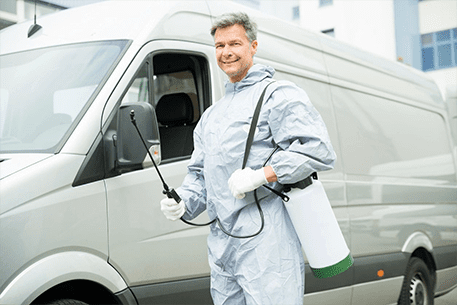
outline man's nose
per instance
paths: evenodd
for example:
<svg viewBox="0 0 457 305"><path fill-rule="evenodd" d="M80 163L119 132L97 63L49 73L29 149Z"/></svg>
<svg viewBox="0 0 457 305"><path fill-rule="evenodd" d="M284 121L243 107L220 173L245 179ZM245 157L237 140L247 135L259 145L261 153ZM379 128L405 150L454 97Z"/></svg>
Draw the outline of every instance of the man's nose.
<svg viewBox="0 0 457 305"><path fill-rule="evenodd" d="M222 56L228 57L232 56L233 52L232 54L232 50L230 46L225 46L222 53L224 55Z"/></svg>

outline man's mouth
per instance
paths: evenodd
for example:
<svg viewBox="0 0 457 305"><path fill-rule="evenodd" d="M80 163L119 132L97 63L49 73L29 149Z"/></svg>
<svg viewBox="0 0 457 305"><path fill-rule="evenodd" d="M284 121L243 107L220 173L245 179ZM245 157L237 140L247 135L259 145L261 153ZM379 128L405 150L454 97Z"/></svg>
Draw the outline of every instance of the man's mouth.
<svg viewBox="0 0 457 305"><path fill-rule="evenodd" d="M224 64L231 64L236 62L240 60L238 59L236 59L236 60L228 62L229 61L223 61Z"/></svg>

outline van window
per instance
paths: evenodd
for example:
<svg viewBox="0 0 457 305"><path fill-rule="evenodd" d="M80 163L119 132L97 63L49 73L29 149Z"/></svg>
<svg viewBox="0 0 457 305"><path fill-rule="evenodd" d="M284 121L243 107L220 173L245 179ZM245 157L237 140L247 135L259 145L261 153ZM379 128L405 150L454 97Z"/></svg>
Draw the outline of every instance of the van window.
<svg viewBox="0 0 457 305"><path fill-rule="evenodd" d="M150 102L149 95L149 78L148 74L149 66L148 62L145 62L139 70L136 75L131 84L129 88L125 94L122 100L122 104L130 102Z"/></svg>
<svg viewBox="0 0 457 305"><path fill-rule="evenodd" d="M159 126L161 153L161 159L163 163L189 158L193 150L193 131L203 112L210 104L209 92L208 67L206 59L201 56L173 53L161 53L152 57L152 67L147 60L138 71L129 88L123 98L121 103L134 102L148 102L154 106Z"/></svg>
<svg viewBox="0 0 457 305"><path fill-rule="evenodd" d="M414 178L430 180L431 179L455 181L455 171L444 119L437 113L405 104L358 92L333 86L332 91L335 104L341 144L345 169L348 174L376 176Z"/></svg>
<svg viewBox="0 0 457 305"><path fill-rule="evenodd" d="M161 146L161 155L164 162L189 158L193 150L193 131L203 112L209 105L209 89L207 63L206 59L200 56L173 53L171 54L160 54L153 56L153 104L155 108L159 127Z"/></svg>
<svg viewBox="0 0 457 305"><path fill-rule="evenodd" d="M184 93L188 95L191 100L193 113L192 120L190 123L195 123L200 117L200 111L198 103L196 87L193 75L191 71L187 70L187 71L158 75L154 75L154 106L156 107L161 98L167 95L171 95L175 94ZM166 124L158 123L163 126Z"/></svg>
<svg viewBox="0 0 457 305"><path fill-rule="evenodd" d="M5 152L57 152L86 109L97 94L97 89L101 87L107 75L119 59L129 41L105 41L58 46L8 54L0 56L0 151Z"/></svg>

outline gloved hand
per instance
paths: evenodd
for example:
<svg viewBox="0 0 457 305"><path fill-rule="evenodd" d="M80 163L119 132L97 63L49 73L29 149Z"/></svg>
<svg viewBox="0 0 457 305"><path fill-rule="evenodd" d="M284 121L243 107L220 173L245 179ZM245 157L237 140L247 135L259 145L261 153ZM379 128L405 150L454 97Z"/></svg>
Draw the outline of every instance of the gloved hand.
<svg viewBox="0 0 457 305"><path fill-rule="evenodd" d="M264 172L264 169L262 168L258 170L253 170L250 168L243 169L239 169L234 172L231 176L228 181L229 188L233 196L238 199L241 199L245 197L245 193L256 189L262 185L268 182Z"/></svg>
<svg viewBox="0 0 457 305"><path fill-rule="evenodd" d="M181 200L179 204L172 198L165 198L160 202L161 204L161 211L163 212L167 219L175 221L176 220L182 217L186 211L186 208L183 200Z"/></svg>

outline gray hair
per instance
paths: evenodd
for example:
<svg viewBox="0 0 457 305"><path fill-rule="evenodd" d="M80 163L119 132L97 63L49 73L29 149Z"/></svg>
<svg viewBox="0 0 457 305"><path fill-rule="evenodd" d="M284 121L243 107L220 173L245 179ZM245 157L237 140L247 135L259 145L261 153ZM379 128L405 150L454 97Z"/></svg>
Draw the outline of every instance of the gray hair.
<svg viewBox="0 0 457 305"><path fill-rule="evenodd" d="M211 34L214 38L216 30L228 27L237 24L239 24L243 26L246 32L247 37L251 43L257 39L257 24L249 18L249 16L245 13L240 12L238 13L230 13L224 14L220 16L215 20L211 29Z"/></svg>

